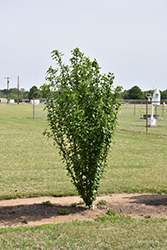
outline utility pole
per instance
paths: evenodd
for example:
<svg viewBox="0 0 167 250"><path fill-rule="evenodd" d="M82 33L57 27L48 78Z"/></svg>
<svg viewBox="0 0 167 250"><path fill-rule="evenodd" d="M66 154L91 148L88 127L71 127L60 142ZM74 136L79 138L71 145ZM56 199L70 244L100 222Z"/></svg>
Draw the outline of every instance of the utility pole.
<svg viewBox="0 0 167 250"><path fill-rule="evenodd" d="M18 82L17 89L17 104L19 104L19 75L17 78Z"/></svg>
<svg viewBox="0 0 167 250"><path fill-rule="evenodd" d="M9 79L11 79L11 77L5 77L6 80L7 78L7 104L9 104Z"/></svg>

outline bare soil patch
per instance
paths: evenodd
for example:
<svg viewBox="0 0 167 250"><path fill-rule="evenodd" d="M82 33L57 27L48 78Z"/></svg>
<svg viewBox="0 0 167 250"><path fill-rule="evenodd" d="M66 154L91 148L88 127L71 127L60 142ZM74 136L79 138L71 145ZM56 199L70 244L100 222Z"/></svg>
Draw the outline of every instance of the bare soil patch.
<svg viewBox="0 0 167 250"><path fill-rule="evenodd" d="M141 194L114 194L110 196L103 196L97 197L97 199L94 203L95 207L90 209L81 204L80 203L80 198L75 196L65 197L48 197L28 198L9 200L0 200L0 226L10 226L23 225L27 221L29 225L39 225L49 223L53 223L62 222L68 220L73 220L77 219L84 220L91 220L95 219L97 215L105 214L108 208L115 209L117 214L122 214L131 216L133 218L139 218L144 219L149 215L153 218L167 217L167 195ZM68 208L68 215L60 215L59 210L62 208ZM101 199L107 201L107 205L101 205L98 203ZM45 201L50 201L52 205L44 205L43 202L47 202ZM77 207L70 206L73 203L77 203Z"/></svg>

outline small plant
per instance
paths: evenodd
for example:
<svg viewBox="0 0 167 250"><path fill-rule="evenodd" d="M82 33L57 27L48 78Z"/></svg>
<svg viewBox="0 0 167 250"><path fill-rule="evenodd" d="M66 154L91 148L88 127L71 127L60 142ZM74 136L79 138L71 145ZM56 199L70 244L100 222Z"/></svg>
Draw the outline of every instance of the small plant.
<svg viewBox="0 0 167 250"><path fill-rule="evenodd" d="M108 209L108 206L104 205L100 205L100 209Z"/></svg>
<svg viewBox="0 0 167 250"><path fill-rule="evenodd" d="M59 209L59 213L62 215L64 215L68 214L69 210L66 208L61 208L63 209Z"/></svg>
<svg viewBox="0 0 167 250"><path fill-rule="evenodd" d="M48 200L49 201L42 202L42 204L47 205L52 205L52 203Z"/></svg>
<svg viewBox="0 0 167 250"><path fill-rule="evenodd" d="M98 201L98 204L102 205L106 205L107 203L107 201L105 200L102 200Z"/></svg>
<svg viewBox="0 0 167 250"><path fill-rule="evenodd" d="M107 215L111 216L115 216L116 215L116 211L113 209L108 209L106 213Z"/></svg>
<svg viewBox="0 0 167 250"><path fill-rule="evenodd" d="M151 216L152 215L148 214L146 215L145 216L146 220L147 219L151 218Z"/></svg>
<svg viewBox="0 0 167 250"><path fill-rule="evenodd" d="M25 219L23 219L22 222L24 224L28 224L28 221Z"/></svg>
<svg viewBox="0 0 167 250"><path fill-rule="evenodd" d="M75 203L71 203L72 208L73 207L76 207L77 205L76 201Z"/></svg>
<svg viewBox="0 0 167 250"><path fill-rule="evenodd" d="M133 221L136 219L133 219L129 216L121 215L123 214L116 215L112 215L112 216L105 214L103 215L97 215L96 219L94 220L97 221L102 222L109 221L115 223L113 222L120 221L125 221L123 222L128 221Z"/></svg>
<svg viewBox="0 0 167 250"><path fill-rule="evenodd" d="M80 205L84 204L84 202L85 201L81 200L79 202Z"/></svg>

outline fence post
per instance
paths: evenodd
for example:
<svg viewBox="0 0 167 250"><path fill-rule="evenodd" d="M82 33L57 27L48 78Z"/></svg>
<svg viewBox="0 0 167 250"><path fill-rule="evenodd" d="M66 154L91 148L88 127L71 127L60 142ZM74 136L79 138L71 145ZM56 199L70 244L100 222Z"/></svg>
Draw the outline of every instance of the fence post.
<svg viewBox="0 0 167 250"><path fill-rule="evenodd" d="M33 97L33 119L35 119L35 102Z"/></svg>
<svg viewBox="0 0 167 250"><path fill-rule="evenodd" d="M136 102L134 100L134 117L136 113Z"/></svg>
<svg viewBox="0 0 167 250"><path fill-rule="evenodd" d="M148 133L148 100L147 98L146 105L146 136Z"/></svg>
<svg viewBox="0 0 167 250"><path fill-rule="evenodd" d="M162 104L162 118L164 115L164 104Z"/></svg>

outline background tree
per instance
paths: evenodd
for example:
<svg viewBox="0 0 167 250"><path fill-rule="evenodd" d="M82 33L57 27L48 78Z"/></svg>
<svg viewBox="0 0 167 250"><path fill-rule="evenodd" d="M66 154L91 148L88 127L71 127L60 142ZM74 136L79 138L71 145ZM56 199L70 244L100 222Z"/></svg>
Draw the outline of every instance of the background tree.
<svg viewBox="0 0 167 250"><path fill-rule="evenodd" d="M133 86L132 88L128 90L128 99L144 99L145 98L143 93L141 89L137 86Z"/></svg>
<svg viewBox="0 0 167 250"><path fill-rule="evenodd" d="M20 93L22 97L22 99L29 99L29 91L28 91L23 88L21 88L20 91L22 93Z"/></svg>
<svg viewBox="0 0 167 250"><path fill-rule="evenodd" d="M9 93L9 99L15 99L13 100L17 101L17 88L10 88Z"/></svg>
<svg viewBox="0 0 167 250"><path fill-rule="evenodd" d="M163 91L161 93L161 99L167 99L167 90Z"/></svg>
<svg viewBox="0 0 167 250"><path fill-rule="evenodd" d="M33 88L32 86L29 92L29 99L34 99L32 98L38 99L36 98L41 98L42 95L39 89L34 85Z"/></svg>
<svg viewBox="0 0 167 250"><path fill-rule="evenodd" d="M114 133L114 131L117 121L118 110L121 104L118 98L122 87L113 88L114 75L110 73L103 75L100 74L100 68L96 60L91 61L77 48L72 51L72 56L70 60L70 65L64 65L62 61L62 54L56 50L52 52L52 57L56 62L58 66L55 70L51 66L47 72L47 83L42 86L43 93L47 94L48 100L46 106L48 113L48 119L50 128L50 132L45 131L45 134L54 139L58 146L65 162L68 173L71 177L73 183L77 189L79 194L83 199L86 205L90 207L96 198L101 176L106 165L106 159Z"/></svg>
<svg viewBox="0 0 167 250"><path fill-rule="evenodd" d="M129 91L125 90L123 92L123 99L130 99L129 96L128 92Z"/></svg>
<svg viewBox="0 0 167 250"><path fill-rule="evenodd" d="M36 91L33 93L33 98L38 99L42 98L42 92L41 94L40 90Z"/></svg>
<svg viewBox="0 0 167 250"><path fill-rule="evenodd" d="M7 98L7 89L5 89L1 90L1 91L3 98Z"/></svg>

